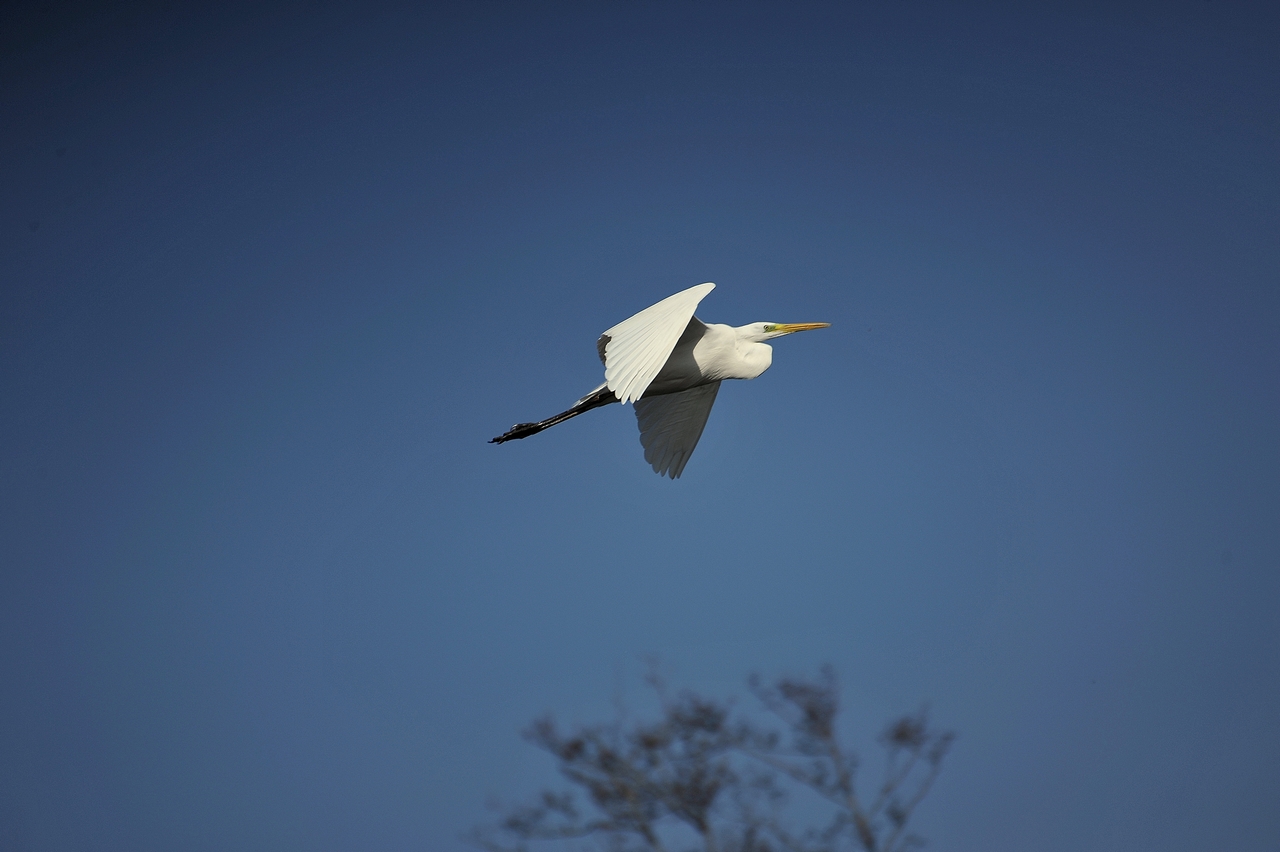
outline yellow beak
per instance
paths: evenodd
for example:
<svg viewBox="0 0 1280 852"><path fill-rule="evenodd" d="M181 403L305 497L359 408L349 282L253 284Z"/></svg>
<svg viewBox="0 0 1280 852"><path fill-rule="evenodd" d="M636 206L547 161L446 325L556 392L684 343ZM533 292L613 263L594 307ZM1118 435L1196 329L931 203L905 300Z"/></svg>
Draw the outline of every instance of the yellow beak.
<svg viewBox="0 0 1280 852"><path fill-rule="evenodd" d="M771 333L786 334L829 327L832 324L823 322L810 323L776 324L767 327L766 330Z"/></svg>

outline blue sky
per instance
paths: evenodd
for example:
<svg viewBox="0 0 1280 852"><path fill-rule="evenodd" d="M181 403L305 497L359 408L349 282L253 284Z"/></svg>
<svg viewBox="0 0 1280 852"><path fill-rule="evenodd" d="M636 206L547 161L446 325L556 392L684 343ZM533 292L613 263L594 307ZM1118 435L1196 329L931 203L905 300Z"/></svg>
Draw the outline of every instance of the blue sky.
<svg viewBox="0 0 1280 852"><path fill-rule="evenodd" d="M319 3L174 11L89 5L6 10L1 51L0 310L0 844L9 849L457 849L490 800L517 800L556 776L517 731L543 711L569 722L610 718L617 699L643 710L645 659L659 658L673 684L745 699L745 677L837 668L845 690L847 736L869 749L883 720L924 703L961 738L917 826L936 850L1273 848L1280 840L1280 440L1280 22L1263 6L1203 2L1140 6L609 4L343 9ZM664 296L705 280L719 284L699 312L708 322L831 321L832 329L779 340L767 375L723 387L700 446L679 482L660 480L644 464L631 411L607 407L520 443L486 444L514 422L553 415L601 381L593 344L600 331Z"/></svg>

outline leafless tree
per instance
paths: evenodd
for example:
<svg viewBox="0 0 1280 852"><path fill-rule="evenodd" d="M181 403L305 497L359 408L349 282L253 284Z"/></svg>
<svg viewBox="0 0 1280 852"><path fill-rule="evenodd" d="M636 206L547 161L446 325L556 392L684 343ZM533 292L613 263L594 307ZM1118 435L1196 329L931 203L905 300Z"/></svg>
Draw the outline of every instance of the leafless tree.
<svg viewBox="0 0 1280 852"><path fill-rule="evenodd" d="M912 814L932 787L954 738L952 733L930 729L925 710L893 720L878 739L885 752L883 780L871 790L859 792L859 759L840 742L837 730L839 698L834 672L826 667L815 680L783 678L767 686L753 676L749 687L774 721L764 725L734 710L733 705L685 692L672 699L658 676L649 677L661 703L662 714L655 722L619 722L562 732L550 718L539 719L525 733L526 738L552 755L574 790L544 793L533 804L510 811L497 825L476 829L470 840L490 852L525 852L535 845L606 849L610 852L839 852L898 852L924 844L922 839L906 831ZM810 826L794 829L791 803L804 790L811 801L799 804Z"/></svg>

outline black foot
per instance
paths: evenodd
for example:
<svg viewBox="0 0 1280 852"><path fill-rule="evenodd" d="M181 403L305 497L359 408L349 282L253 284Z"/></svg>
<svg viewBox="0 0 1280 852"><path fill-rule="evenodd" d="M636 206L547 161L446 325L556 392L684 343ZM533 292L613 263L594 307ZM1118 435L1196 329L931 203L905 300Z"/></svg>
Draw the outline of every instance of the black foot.
<svg viewBox="0 0 1280 852"><path fill-rule="evenodd" d="M502 435L491 439L488 443L495 443L499 444L507 441L525 438L540 431L544 428L542 424L538 423L521 423L514 426L508 431Z"/></svg>

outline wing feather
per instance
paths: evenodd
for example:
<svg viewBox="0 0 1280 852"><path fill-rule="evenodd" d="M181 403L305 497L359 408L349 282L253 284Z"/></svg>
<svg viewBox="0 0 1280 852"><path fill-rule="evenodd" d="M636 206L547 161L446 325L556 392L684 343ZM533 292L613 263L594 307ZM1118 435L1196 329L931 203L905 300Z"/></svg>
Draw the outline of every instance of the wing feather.
<svg viewBox="0 0 1280 852"><path fill-rule="evenodd" d="M605 331L598 342L598 350L605 365L606 384L622 403L637 401L661 370L693 316L698 304L714 287L714 283L704 283L668 297Z"/></svg>
<svg viewBox="0 0 1280 852"><path fill-rule="evenodd" d="M645 459L656 473L675 479L680 477L701 436L721 384L717 381L684 391L639 399L634 403Z"/></svg>

